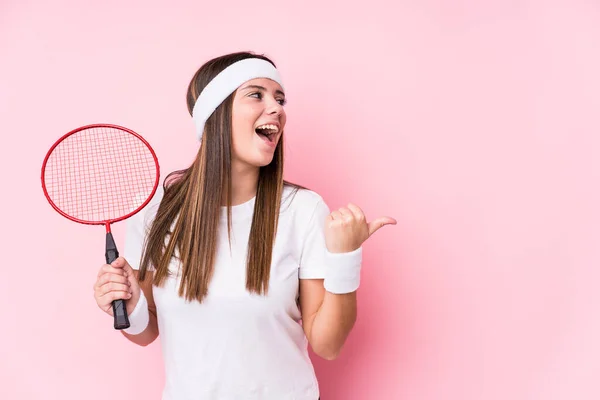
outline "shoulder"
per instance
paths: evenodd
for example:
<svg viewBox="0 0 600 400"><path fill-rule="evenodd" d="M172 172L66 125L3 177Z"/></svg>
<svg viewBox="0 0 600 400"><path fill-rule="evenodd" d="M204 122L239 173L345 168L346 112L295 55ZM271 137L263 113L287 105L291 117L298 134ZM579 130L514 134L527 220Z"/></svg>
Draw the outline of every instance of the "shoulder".
<svg viewBox="0 0 600 400"><path fill-rule="evenodd" d="M126 220L125 246L122 254L134 270L139 270L140 265L142 258L142 254L146 236L150 229L153 220L160 204L163 194L163 189L159 185L155 194L146 206L138 212ZM150 265L149 270L154 269Z"/></svg>
<svg viewBox="0 0 600 400"><path fill-rule="evenodd" d="M282 199L282 211L291 210L296 215L300 217L309 219L316 211L327 212L329 211L327 204L323 196L315 191L309 189L297 188L292 186L286 185L283 192Z"/></svg>
<svg viewBox="0 0 600 400"><path fill-rule="evenodd" d="M156 215L158 209L162 200L164 193L163 187L159 185L154 195L145 207L136 214L129 219L129 223L137 225L143 227L143 230L148 230L152 222Z"/></svg>

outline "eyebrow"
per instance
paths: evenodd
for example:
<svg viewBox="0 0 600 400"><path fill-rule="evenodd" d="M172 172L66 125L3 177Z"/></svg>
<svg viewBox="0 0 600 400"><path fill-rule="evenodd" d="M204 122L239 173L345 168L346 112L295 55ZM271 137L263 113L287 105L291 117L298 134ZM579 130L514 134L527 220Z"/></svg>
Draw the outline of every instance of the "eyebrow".
<svg viewBox="0 0 600 400"><path fill-rule="evenodd" d="M257 85L250 85L243 87L242 90L251 89L257 89L265 91L267 91L267 89L265 87ZM276 90L275 93L278 94L285 96L285 93L280 90Z"/></svg>

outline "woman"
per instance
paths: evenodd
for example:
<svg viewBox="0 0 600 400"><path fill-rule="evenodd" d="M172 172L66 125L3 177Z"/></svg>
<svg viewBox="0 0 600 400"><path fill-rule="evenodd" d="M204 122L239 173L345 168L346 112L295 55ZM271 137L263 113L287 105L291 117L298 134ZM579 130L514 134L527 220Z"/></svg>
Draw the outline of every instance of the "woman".
<svg viewBox="0 0 600 400"><path fill-rule="evenodd" d="M283 180L283 133L286 122L284 89L281 78L273 62L263 56L242 52L211 59L196 72L188 88L187 103L201 144L196 159L188 169L171 173L148 206L128 221L124 254L110 265L102 265L95 286L95 299L102 310L112 316L111 301L124 298L131 326L122 332L130 341L143 346L150 344L160 335L166 375L163 400L219 399L315 400L319 398L318 385L307 349L308 343L317 355L329 360L337 357L356 319L356 299L362 256L362 243L379 228L397 221L384 216L368 224L360 208L352 204L331 213L323 198L315 192Z"/></svg>

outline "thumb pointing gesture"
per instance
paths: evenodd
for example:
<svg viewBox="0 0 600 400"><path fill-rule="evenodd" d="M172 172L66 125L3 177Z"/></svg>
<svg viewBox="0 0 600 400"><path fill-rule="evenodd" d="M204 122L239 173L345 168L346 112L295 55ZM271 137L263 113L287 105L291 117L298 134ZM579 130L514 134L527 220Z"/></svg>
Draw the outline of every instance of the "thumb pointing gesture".
<svg viewBox="0 0 600 400"><path fill-rule="evenodd" d="M325 237L327 248L331 253L337 253L350 252L357 249L375 232L385 225L394 225L398 222L390 217L381 217L376 219L369 223L366 222L366 218L361 208L354 204L350 203L346 206L334 211L326 218L325 227Z"/></svg>
<svg viewBox="0 0 600 400"><path fill-rule="evenodd" d="M369 223L368 224L368 229L369 237L372 236L375 232L381 228L386 225L396 225L397 223L398 222L394 219L390 217L381 217L376 219Z"/></svg>

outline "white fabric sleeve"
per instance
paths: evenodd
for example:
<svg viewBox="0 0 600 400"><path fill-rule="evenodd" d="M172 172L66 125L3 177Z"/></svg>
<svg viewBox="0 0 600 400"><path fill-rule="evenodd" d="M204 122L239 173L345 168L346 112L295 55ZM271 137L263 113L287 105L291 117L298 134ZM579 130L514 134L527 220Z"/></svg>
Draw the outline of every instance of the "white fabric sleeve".
<svg viewBox="0 0 600 400"><path fill-rule="evenodd" d="M330 210L324 200L319 199L312 212L308 220L307 228L304 231L304 242L300 256L299 275L299 279L324 279L327 265L326 262L326 256L327 250L325 242L324 231L325 218L329 215Z"/></svg>
<svg viewBox="0 0 600 400"><path fill-rule="evenodd" d="M134 270L138 270L140 266L146 231L145 230L144 218L145 210L142 210L126 220L126 229L124 250L122 255Z"/></svg>
<svg viewBox="0 0 600 400"><path fill-rule="evenodd" d="M319 199L310 217L300 259L299 279L324 279L324 286L327 291L338 294L349 293L357 290L360 283L360 272L362 261L362 247L347 253L330 253L326 246L324 232L325 220L331 211L323 199Z"/></svg>
<svg viewBox="0 0 600 400"><path fill-rule="evenodd" d="M125 258L133 269L140 270L141 259L146 237L159 206L163 193L161 186L159 186L152 200L140 211L126 220L126 228L124 249L121 255ZM150 264L148 270L155 270Z"/></svg>

